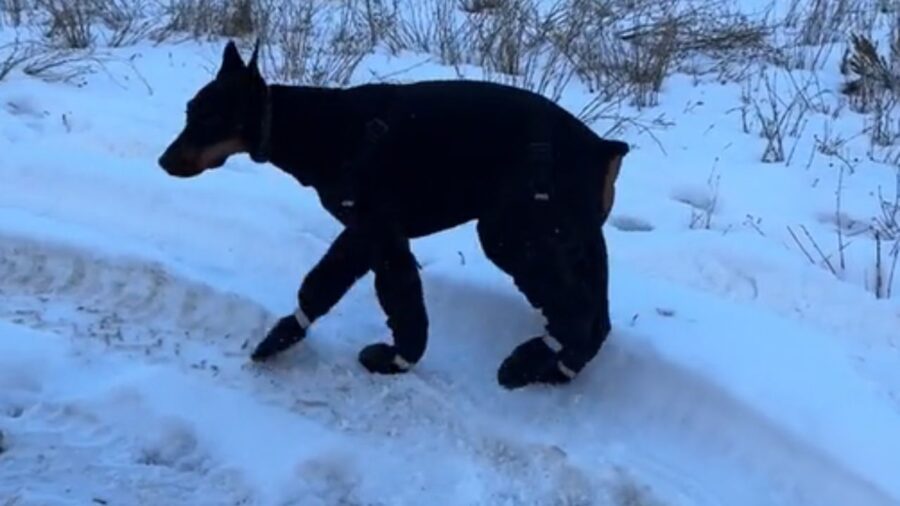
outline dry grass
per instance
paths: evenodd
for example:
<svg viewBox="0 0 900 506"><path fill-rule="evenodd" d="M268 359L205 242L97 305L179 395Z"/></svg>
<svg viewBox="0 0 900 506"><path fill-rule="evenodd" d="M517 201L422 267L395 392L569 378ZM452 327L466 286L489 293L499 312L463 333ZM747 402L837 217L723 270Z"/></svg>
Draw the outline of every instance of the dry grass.
<svg viewBox="0 0 900 506"><path fill-rule="evenodd" d="M872 228L875 239L875 270L873 291L877 297L887 299L892 297L894 280L900 252L900 171L898 171L895 186L892 197L886 197L879 188L878 199L880 204L881 214L874 218Z"/></svg>
<svg viewBox="0 0 900 506"><path fill-rule="evenodd" d="M274 13L265 24L269 29L262 40L268 43L263 46L263 63L267 72L281 80L297 83L315 85L346 85L359 63L371 49L372 34L358 28L361 22L359 11L345 7L352 2L334 6L327 6L316 0L298 0L292 3L266 6L265 12Z"/></svg>
<svg viewBox="0 0 900 506"><path fill-rule="evenodd" d="M489 0L0 0L1 21L14 27L35 20L42 24L45 42L58 48L87 49L100 45L123 46L150 37L158 41L175 35L193 38L230 37L250 42L258 36L263 42L268 72L278 78L293 82L318 84L345 84L363 58L375 50L426 52L463 73L462 65L480 66L488 79L521 86L558 99L566 86L578 79L603 103L624 101L639 108L656 106L668 76L677 71L702 72L700 61L731 78L729 67L760 59L807 68L822 61L822 53L810 55L807 48L824 48L841 41L849 29L870 33L879 13L872 5L887 11L894 4L880 0L793 0L786 18L777 21L766 12L753 19L738 12L739 4L729 0ZM787 39L780 48L774 42L774 34L780 30Z"/></svg>
<svg viewBox="0 0 900 506"><path fill-rule="evenodd" d="M252 34L256 28L255 17L259 3L254 0L170 0L163 8L170 21L167 27L167 32L181 32L188 33L195 37L214 35L229 37L242 37Z"/></svg>
<svg viewBox="0 0 900 506"><path fill-rule="evenodd" d="M724 0L709 0L700 6L681 0L558 0L551 5L535 0L0 0L4 22L17 26L35 18L45 25L44 38L55 46L83 50L101 45L122 46L150 37L156 40L177 36L200 38L224 36L248 40L257 37L263 40L268 71L281 80L317 84L345 84L360 61L378 47L395 53L406 50L430 53L450 66L474 65L483 69L487 78L531 89L556 99L573 79L583 80L604 101L624 99L639 107L655 106L666 78L691 54L717 55L763 47L767 28L737 15ZM165 19L163 27L153 19Z"/></svg>
<svg viewBox="0 0 900 506"><path fill-rule="evenodd" d="M28 12L33 8L33 4L32 0L0 0L0 26L5 26L18 27L27 21Z"/></svg>
<svg viewBox="0 0 900 506"><path fill-rule="evenodd" d="M881 92L896 93L900 92L900 26L894 30L889 42L888 56L880 55L876 44L869 36L858 34L851 34L851 44L845 53L841 67L842 74L851 77L842 87L842 92L852 97L857 110L861 112L869 112L871 104Z"/></svg>
<svg viewBox="0 0 900 506"><path fill-rule="evenodd" d="M789 11L779 28L784 34L785 39L779 49L783 64L793 69L822 70L835 50L847 41L847 34L853 32L871 34L881 14L874 4L881 0L791 0Z"/></svg>
<svg viewBox="0 0 900 506"><path fill-rule="evenodd" d="M848 97L850 106L853 110L867 115L867 126L866 130L870 140L871 149L870 156L876 159L876 153L882 153L881 161L900 165L900 156L896 147L900 141L900 109L897 104L900 100L900 19L896 20L889 36L885 40L887 48L879 51L878 44L872 37L858 33L851 34L850 42L842 60L840 69L846 80L841 89L842 93Z"/></svg>
<svg viewBox="0 0 900 506"><path fill-rule="evenodd" d="M789 166L807 123L807 117L814 112L824 112L828 109L816 101L818 94L810 90L818 84L815 80L804 82L799 81L790 74L781 70L762 67L755 73L748 74L742 86L741 104L740 108L743 132L749 134L755 131L766 143L760 159L765 163L784 163Z"/></svg>
<svg viewBox="0 0 900 506"><path fill-rule="evenodd" d="M13 42L0 46L0 80L4 79L9 73L29 60L31 55L27 48L18 40L13 41Z"/></svg>

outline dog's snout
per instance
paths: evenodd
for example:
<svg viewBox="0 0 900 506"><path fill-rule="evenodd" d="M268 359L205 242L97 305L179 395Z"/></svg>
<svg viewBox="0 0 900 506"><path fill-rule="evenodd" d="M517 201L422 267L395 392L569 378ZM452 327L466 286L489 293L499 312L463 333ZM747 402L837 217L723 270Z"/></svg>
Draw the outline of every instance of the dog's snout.
<svg viewBox="0 0 900 506"><path fill-rule="evenodd" d="M196 176L202 172L204 168L199 164L196 158L196 154L193 150L187 149L185 145L179 138L170 145L167 148L157 160L158 165L168 174L171 176L183 178Z"/></svg>
<svg viewBox="0 0 900 506"><path fill-rule="evenodd" d="M172 169L174 166L178 157L177 153L179 150L179 139L177 139L168 145L158 159L158 163L160 167L168 171Z"/></svg>
<svg viewBox="0 0 900 506"><path fill-rule="evenodd" d="M173 145L169 146L157 160L158 165L168 174L172 176L182 177L186 176L189 171L185 168L187 165L186 160L183 154L174 143Z"/></svg>
<svg viewBox="0 0 900 506"><path fill-rule="evenodd" d="M185 172L185 166L189 165L188 160L191 159L187 155L181 134L164 150L157 160L158 165L170 175L178 176Z"/></svg>
<svg viewBox="0 0 900 506"><path fill-rule="evenodd" d="M159 157L158 161L158 165L163 169L167 171L171 169L172 163L170 152L166 151Z"/></svg>

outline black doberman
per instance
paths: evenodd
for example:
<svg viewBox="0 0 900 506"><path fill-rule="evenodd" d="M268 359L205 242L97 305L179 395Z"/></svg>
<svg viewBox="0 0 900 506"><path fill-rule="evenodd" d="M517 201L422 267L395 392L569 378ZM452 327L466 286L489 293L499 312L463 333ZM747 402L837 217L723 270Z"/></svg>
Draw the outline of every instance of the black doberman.
<svg viewBox="0 0 900 506"><path fill-rule="evenodd" d="M345 227L300 285L297 311L280 319L252 353L253 360L262 361L303 340L311 323L326 314L361 276L372 270L377 295L393 335L393 344L377 343L362 348L358 358L367 371L386 374L406 372L422 358L426 348L428 322L417 265L409 241L477 219L477 233L486 256L513 279L532 306L541 310L547 321L544 335L529 339L516 348L498 369L498 382L508 389L535 383L557 384L570 382L597 353L611 329L608 298L608 258L602 227L613 203L614 183L629 146L621 141L602 139L574 116L541 95L501 84L466 80L428 81L409 84L369 84L346 88L267 84L257 66L259 43L246 65L232 41L225 47L219 72L187 104L186 126L159 159L159 165L171 176L190 177L223 165L231 154L247 153L254 162L273 164L316 191L324 208Z"/></svg>

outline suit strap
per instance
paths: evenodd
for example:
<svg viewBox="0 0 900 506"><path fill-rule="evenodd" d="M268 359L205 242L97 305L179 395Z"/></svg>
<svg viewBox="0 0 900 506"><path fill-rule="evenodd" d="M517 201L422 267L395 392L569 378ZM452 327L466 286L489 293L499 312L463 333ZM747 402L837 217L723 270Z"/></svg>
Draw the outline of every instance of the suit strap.
<svg viewBox="0 0 900 506"><path fill-rule="evenodd" d="M380 140L390 132L390 126L383 120L376 117L366 122L362 144L356 155L346 164L345 168L347 181L345 191L345 195L341 202L342 207L349 209L355 208L359 190L360 177L365 169L370 165Z"/></svg>
<svg viewBox="0 0 900 506"><path fill-rule="evenodd" d="M551 197L552 187L553 152L551 142L542 140L541 141L531 142L528 146L528 158L532 173L532 185L533 197L536 201L543 202L549 202Z"/></svg>

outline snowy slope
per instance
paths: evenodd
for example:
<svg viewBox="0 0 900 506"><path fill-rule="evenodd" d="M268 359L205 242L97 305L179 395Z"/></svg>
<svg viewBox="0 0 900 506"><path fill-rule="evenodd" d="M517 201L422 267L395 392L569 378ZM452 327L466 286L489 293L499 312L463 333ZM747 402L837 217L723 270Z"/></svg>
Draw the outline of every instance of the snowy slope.
<svg viewBox="0 0 900 506"><path fill-rule="evenodd" d="M168 178L154 161L182 124L184 103L215 67L221 45L183 45L121 49L122 61L137 53L132 65L113 66L81 87L47 84L15 74L0 85L0 392L0 425L6 449L0 456L0 499L17 504L222 504L849 505L900 505L900 353L894 330L900 314L896 301L878 301L852 280L841 282L808 262L781 234L787 224L814 223L832 210L833 188L827 166L800 169L760 164L758 139L740 133L740 119L726 113L741 94L738 86L696 85L687 78L670 80L660 111L677 122L657 135L666 151L637 131L617 189L616 211L607 231L611 251L613 335L587 372L568 388L504 392L495 383L496 367L515 345L540 331L541 321L504 276L483 258L470 225L415 242L432 324L429 351L414 373L397 379L367 375L354 360L359 347L387 336L369 276L363 279L302 345L268 366L251 365L246 355L277 315L292 309L297 285L339 230L320 208L313 193L272 168L237 156L221 169L190 180ZM873 164L847 184L846 212L868 213L870 191L894 178L888 168ZM413 67L402 79L453 76L453 70L403 59L374 56L365 63L376 72ZM691 208L714 194L706 182L713 167L721 174L711 230L689 229ZM766 235L743 225L747 214L762 218ZM564 101L581 100L576 89Z"/></svg>

